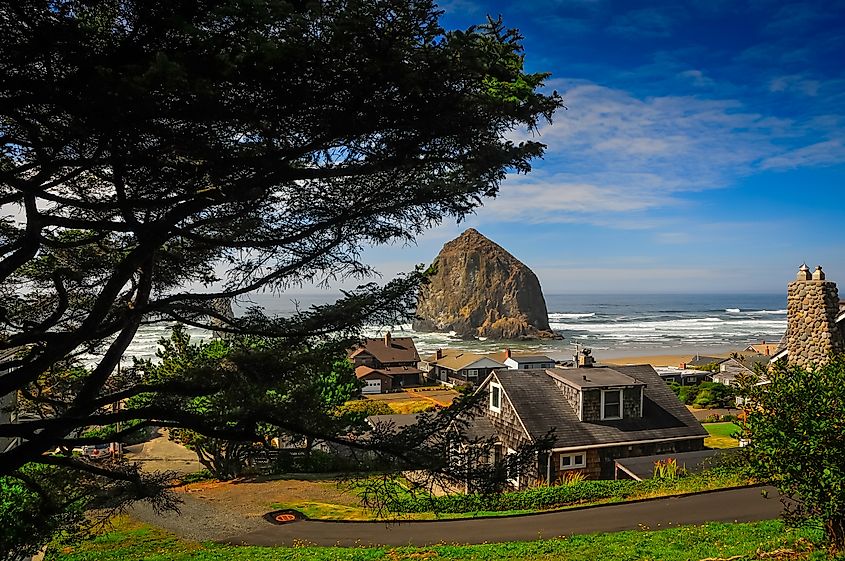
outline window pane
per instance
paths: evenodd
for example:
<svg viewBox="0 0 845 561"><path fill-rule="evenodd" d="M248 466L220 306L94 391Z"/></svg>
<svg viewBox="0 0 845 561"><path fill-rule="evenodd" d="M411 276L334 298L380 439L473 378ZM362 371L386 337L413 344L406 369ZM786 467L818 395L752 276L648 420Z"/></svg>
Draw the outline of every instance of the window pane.
<svg viewBox="0 0 845 561"><path fill-rule="evenodd" d="M562 456L561 459L561 465L564 466L570 466L571 464L571 457L569 456Z"/></svg>
<svg viewBox="0 0 845 561"><path fill-rule="evenodd" d="M621 392L617 391L609 391L604 393L605 406L604 409L604 417L606 418L621 417L621 405L620 400L621 396Z"/></svg>
<svg viewBox="0 0 845 561"><path fill-rule="evenodd" d="M491 386L491 405L496 408L500 408L500 390L498 386Z"/></svg>
<svg viewBox="0 0 845 561"><path fill-rule="evenodd" d="M579 454L580 455L575 455L575 459L574 461L575 465L583 465L584 463L584 459L583 455Z"/></svg>

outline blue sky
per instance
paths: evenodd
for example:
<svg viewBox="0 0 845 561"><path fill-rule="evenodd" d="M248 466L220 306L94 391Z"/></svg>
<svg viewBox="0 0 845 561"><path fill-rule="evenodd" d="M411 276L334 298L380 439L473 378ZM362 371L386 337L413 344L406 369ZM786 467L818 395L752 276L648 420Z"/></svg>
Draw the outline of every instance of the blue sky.
<svg viewBox="0 0 845 561"><path fill-rule="evenodd" d="M443 243L472 225L516 255L537 273L546 293L593 292L782 292L801 262L824 265L830 279L845 285L845 227L842 210L845 188L845 2L696 1L648 2L591 0L510 2L442 1L446 28L460 28L482 21L488 12L523 32L527 70L552 72L548 85L563 94L568 109L557 114L552 125L541 127L539 139L548 145L546 156L529 175L508 177L498 198L489 202L464 224L447 223L422 237L417 246L368 249L365 256L387 277L433 258Z"/></svg>

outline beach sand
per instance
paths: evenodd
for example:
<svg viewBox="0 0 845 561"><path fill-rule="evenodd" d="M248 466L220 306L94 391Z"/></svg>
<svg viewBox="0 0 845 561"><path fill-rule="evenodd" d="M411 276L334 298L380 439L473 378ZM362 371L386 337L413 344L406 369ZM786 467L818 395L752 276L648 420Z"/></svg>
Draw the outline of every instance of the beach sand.
<svg viewBox="0 0 845 561"><path fill-rule="evenodd" d="M689 359L694 355L688 354L679 355L673 354L671 355L659 355L637 356L610 358L603 358L599 357L601 363L620 365L641 364L649 364L653 366L670 366L677 367ZM728 357L731 353L720 353L707 356Z"/></svg>

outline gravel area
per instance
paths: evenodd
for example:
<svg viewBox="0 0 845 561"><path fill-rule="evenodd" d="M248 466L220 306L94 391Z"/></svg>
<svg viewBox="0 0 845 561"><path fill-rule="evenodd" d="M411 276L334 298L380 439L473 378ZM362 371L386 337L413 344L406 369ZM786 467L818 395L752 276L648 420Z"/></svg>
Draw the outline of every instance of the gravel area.
<svg viewBox="0 0 845 561"><path fill-rule="evenodd" d="M196 498L184 493L178 493L179 497L184 501L180 506L179 512L170 512L159 515L146 503L137 503L129 510L129 515L138 520L174 533L181 537L197 541L217 541L228 540L234 536L248 534L268 524L258 516L240 514L232 510L221 508L208 501Z"/></svg>

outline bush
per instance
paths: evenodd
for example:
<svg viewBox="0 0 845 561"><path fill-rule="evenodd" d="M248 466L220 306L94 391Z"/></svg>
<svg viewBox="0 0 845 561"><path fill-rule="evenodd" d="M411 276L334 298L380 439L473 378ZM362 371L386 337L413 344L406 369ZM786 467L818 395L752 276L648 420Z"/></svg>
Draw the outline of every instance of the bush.
<svg viewBox="0 0 845 561"><path fill-rule="evenodd" d="M655 486L654 482L649 481L617 480L587 480L552 486L543 486L522 491L498 494L457 494L434 497L409 497L399 498L390 508L396 512L421 512L466 513L484 511L527 510L538 510L606 499L623 499L646 487Z"/></svg>
<svg viewBox="0 0 845 561"><path fill-rule="evenodd" d="M350 401L339 407L339 414L360 414L364 417L374 415L387 415L395 413L386 402L366 399Z"/></svg>
<svg viewBox="0 0 845 561"><path fill-rule="evenodd" d="M735 395L735 389L727 385L715 382L704 382L697 386L698 390L695 397L692 402L693 406L700 408L712 408L725 407L733 403Z"/></svg>

